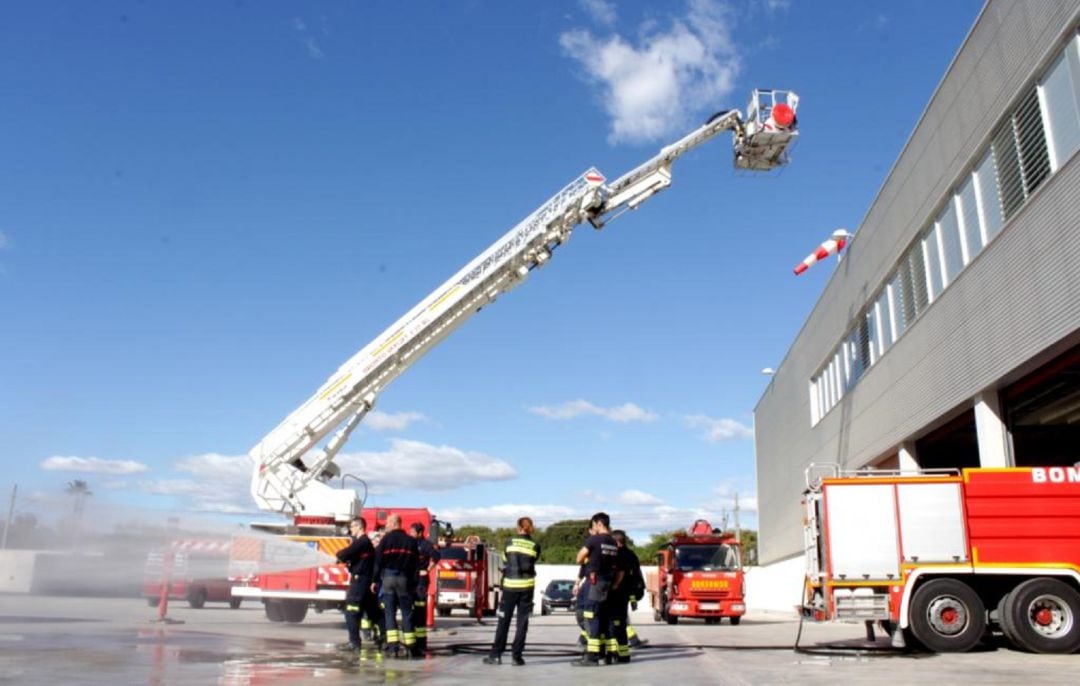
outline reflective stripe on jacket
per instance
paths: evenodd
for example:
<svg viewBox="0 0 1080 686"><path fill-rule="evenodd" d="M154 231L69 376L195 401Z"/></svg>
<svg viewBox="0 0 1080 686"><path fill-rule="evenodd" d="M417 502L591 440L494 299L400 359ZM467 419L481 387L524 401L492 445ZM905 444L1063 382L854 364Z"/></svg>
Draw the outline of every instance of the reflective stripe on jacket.
<svg viewBox="0 0 1080 686"><path fill-rule="evenodd" d="M540 546L527 535L516 535L509 541L502 556L505 561L505 572L502 585L507 589L530 589L535 587L536 563L540 553Z"/></svg>

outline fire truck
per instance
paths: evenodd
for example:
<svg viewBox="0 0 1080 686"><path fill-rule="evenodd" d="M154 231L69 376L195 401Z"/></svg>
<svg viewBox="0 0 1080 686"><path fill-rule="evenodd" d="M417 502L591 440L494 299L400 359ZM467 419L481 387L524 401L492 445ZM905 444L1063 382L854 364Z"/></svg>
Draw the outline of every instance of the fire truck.
<svg viewBox="0 0 1080 686"><path fill-rule="evenodd" d="M440 616L449 616L454 609L463 609L480 621L485 616L490 616L496 611L501 580L501 568L498 552L480 541L476 536L470 536L465 542L452 542L440 549L440 557L437 574L437 611Z"/></svg>
<svg viewBox="0 0 1080 686"><path fill-rule="evenodd" d="M338 609L343 606L350 579L347 566L335 562L335 555L350 543L350 537L331 532L319 531L320 527L306 526L301 533L284 533L271 528L280 538L262 535L238 535L233 537L229 562L229 577L235 602L245 597L263 601L266 615L270 621L299 623L305 618L309 608L321 612L327 609ZM413 523L422 523L426 532L433 533L439 523L426 508L369 507L361 510L370 534L386 528L388 516L398 514L406 532Z"/></svg>
<svg viewBox="0 0 1080 686"><path fill-rule="evenodd" d="M191 539L173 540L167 548L149 551L144 569L143 595L151 607L157 607L162 599L162 586L167 587L167 600L186 600L191 608L200 609L208 602L224 602L234 609L239 608L242 598L231 595L232 583L227 576L227 561L231 548L229 540Z"/></svg>
<svg viewBox="0 0 1080 686"><path fill-rule="evenodd" d="M655 156L611 182L595 168L588 169L535 210L346 361L304 402L248 452L253 462L251 494L260 510L281 514L286 521L259 528L287 535L327 554L338 545L350 519L360 512L364 503L337 464L334 459L387 386L476 313L522 283L535 270L547 264L577 226L587 222L598 230L671 185L672 166L679 157L726 132L733 133L733 163L738 170L767 171L786 165L789 147L797 140L797 95L791 91L753 90L745 117L736 109L719 112L695 130L661 149ZM258 581L233 591L236 595L262 598L270 618L300 622L309 603L336 600L341 591L340 580L322 584L318 563L296 566L295 577L306 579L299 591L292 577L258 573ZM270 578L290 579L272 585Z"/></svg>
<svg viewBox="0 0 1080 686"><path fill-rule="evenodd" d="M978 645L988 630L997 629L1015 646L1035 653L1070 653L1080 649L1080 467L983 468L910 472L878 471L844 472L836 465L813 465L808 469L804 508L807 571L802 611L805 618L817 620L880 622L891 633L894 647L918 645L935 652L966 651Z"/></svg>
<svg viewBox="0 0 1080 686"><path fill-rule="evenodd" d="M655 620L676 624L680 618L703 618L707 624L718 624L726 616L732 625L738 625L745 612L745 577L742 565L741 546L735 534L714 529L707 520L697 520L686 534L677 534L661 547L657 555L657 570L648 574L647 585Z"/></svg>

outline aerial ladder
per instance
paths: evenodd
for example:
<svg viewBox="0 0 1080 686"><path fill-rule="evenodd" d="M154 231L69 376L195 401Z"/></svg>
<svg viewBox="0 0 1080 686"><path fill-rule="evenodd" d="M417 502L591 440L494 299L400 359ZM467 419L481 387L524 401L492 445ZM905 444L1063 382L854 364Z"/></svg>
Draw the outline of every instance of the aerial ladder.
<svg viewBox="0 0 1080 686"><path fill-rule="evenodd" d="M249 452L254 463L251 492L260 509L294 517L294 527L337 527L359 514L362 504L355 490L330 484L342 474L333 460L376 401L380 393L397 377L482 308L522 283L531 271L546 264L577 226L587 222L598 229L671 185L671 165L682 155L727 131L732 131L735 168L752 171L769 171L787 163L789 149L798 137L796 113L799 98L793 91L753 90L745 118L735 109L717 113L703 125L659 151L657 155L610 183L595 167L584 172L461 269L342 365L310 398L288 416ZM324 447L317 445L329 436Z"/></svg>

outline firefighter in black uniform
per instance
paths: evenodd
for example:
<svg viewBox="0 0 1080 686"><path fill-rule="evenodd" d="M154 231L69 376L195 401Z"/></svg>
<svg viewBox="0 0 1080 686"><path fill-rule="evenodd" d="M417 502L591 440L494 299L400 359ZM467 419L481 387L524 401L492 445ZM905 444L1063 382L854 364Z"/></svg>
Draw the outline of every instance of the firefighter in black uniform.
<svg viewBox="0 0 1080 686"><path fill-rule="evenodd" d="M626 533L621 530L614 530L612 536L618 546L617 557L617 566L623 572L621 581L611 594L610 627L608 634L608 657L617 656L617 663L628 663L630 659L629 623L627 605L631 604L636 610L637 600L645 590L638 557L626 544Z"/></svg>
<svg viewBox="0 0 1080 686"><path fill-rule="evenodd" d="M381 588L385 610L385 653L396 656L421 656L415 647L416 638L412 622L412 612L418 555L418 547L415 539L402 530L400 515L392 514L387 519L388 532L381 540L376 551L375 577L381 580ZM397 612L401 608L401 629L398 628ZM376 592L376 584L372 583L372 592ZM402 643L405 650L401 650Z"/></svg>
<svg viewBox="0 0 1080 686"><path fill-rule="evenodd" d="M440 554L433 544L425 538L424 524L415 521L409 528L418 545L418 556L416 588L413 609L412 621L416 636L416 649L421 652L426 649L428 633L428 614L427 609L431 575L440 558Z"/></svg>
<svg viewBox="0 0 1080 686"><path fill-rule="evenodd" d="M498 622L495 637L489 656L483 659L484 664L494 665L501 664L501 656L506 647L510 624L516 609L517 619L513 643L511 649L513 666L525 666L523 656L530 615L533 611L536 569L536 563L540 553L540 545L532 539L534 524L530 517L522 517L517 520L517 534L510 539L503 553L502 595L498 612Z"/></svg>
<svg viewBox="0 0 1080 686"><path fill-rule="evenodd" d="M610 612L612 601L612 588L617 588L622 580L622 573L617 566L617 546L610 533L610 517L605 513L601 512L594 515L590 521L589 536L577 556L577 563L581 564L587 561L585 581L580 592L585 594L584 614L588 635L585 655L571 664L579 666L599 666L605 631L610 622Z"/></svg>
<svg viewBox="0 0 1080 686"><path fill-rule="evenodd" d="M350 574L350 583L345 600L345 619L348 632L349 642L338 647L348 650L358 650L361 645L360 622L361 615L366 621L378 620L378 609L375 597L371 590L375 557L375 548L366 534L366 521L361 517L357 517L350 522L351 543L336 554L337 561L347 564ZM376 642L382 638L377 636Z"/></svg>
<svg viewBox="0 0 1080 686"><path fill-rule="evenodd" d="M620 548L620 553L624 547L628 566L624 567L624 574L629 578L623 582L629 595L630 609L636 611L638 602L644 599L647 589L646 582L640 566L640 561L636 553L627 546L625 532L618 530L612 532L613 537ZM628 618L626 629L630 648L636 648L644 645L649 642L640 638Z"/></svg>

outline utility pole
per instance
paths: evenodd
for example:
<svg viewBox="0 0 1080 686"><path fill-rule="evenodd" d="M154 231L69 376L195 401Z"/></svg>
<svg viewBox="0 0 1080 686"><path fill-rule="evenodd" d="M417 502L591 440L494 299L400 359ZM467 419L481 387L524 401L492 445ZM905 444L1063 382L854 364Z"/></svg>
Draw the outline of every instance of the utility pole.
<svg viewBox="0 0 1080 686"><path fill-rule="evenodd" d="M6 549L8 539L8 535L14 512L17 490L17 483L13 487L9 508L8 515L5 522L2 539L0 543L0 549Z"/></svg>
<svg viewBox="0 0 1080 686"><path fill-rule="evenodd" d="M739 517L739 497L737 492L735 492L733 510L736 541L741 543L741 535Z"/></svg>

